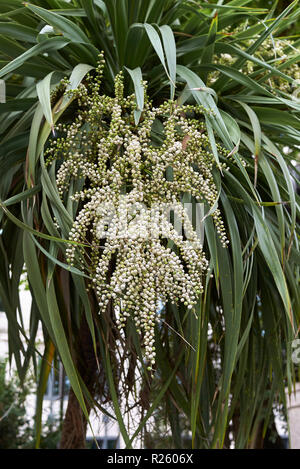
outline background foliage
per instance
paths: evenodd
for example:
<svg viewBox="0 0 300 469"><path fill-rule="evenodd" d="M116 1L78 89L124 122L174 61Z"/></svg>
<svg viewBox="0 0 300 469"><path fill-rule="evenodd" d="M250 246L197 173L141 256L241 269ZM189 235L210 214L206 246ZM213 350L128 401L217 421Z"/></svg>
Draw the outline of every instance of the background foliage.
<svg viewBox="0 0 300 469"><path fill-rule="evenodd" d="M38 325L42 324L45 346L43 365L39 377L37 436L39 441L42 397L53 356L59 353L83 413L87 416L91 406L111 402L128 448L157 407L163 405L175 448L182 447L182 418L188 422L194 447L214 448L229 444L229 430L233 432L236 447L245 448L255 440L258 430L266 431L274 402L285 403L284 386L291 388L296 376L291 357L291 345L299 327L299 197L291 180L299 175L293 163L299 155L299 101L296 91L299 55L299 2L273 2L269 9L264 2L235 0L217 3L175 0L71 0L36 0L24 3L20 0L9 0L0 2L0 77L6 81L7 102L0 105L0 206L1 233L0 294L9 323L10 359L14 358L20 378L24 379L30 363L37 369L35 343ZM100 49L104 51L107 65L101 93L112 95L115 75L121 70L126 71L126 91L135 92L140 110L140 75L147 81L150 98L157 104L171 97L179 102L196 101L215 113L206 123L216 161L225 159L216 150L215 142L220 142L234 155L235 163L229 162L230 171L222 173L216 169L215 178L220 193L219 204L230 241L229 249L221 248L210 217L205 219L205 247L214 277L205 278L205 291L199 300L198 318L173 305L164 305L162 325L156 331L157 366L153 379L145 369L134 325L129 321L125 337L116 334L111 317L98 317L95 300L86 294L84 277L65 265L65 243L75 215L73 203L62 204L55 184L55 167L45 168L42 151L58 121L70 122L76 112L76 101L62 96L63 88L54 89L67 76L74 90L96 64ZM24 330L17 288L25 262L33 299L29 336ZM92 337L92 349L100 366L92 371L92 385L84 374L92 352L82 352L87 336ZM140 424L135 434L125 423L133 403L140 416ZM60 237L56 222L60 227L64 240Z"/></svg>
<svg viewBox="0 0 300 469"><path fill-rule="evenodd" d="M26 387L22 388L16 376L13 376L10 380L6 375L7 363L4 359L0 363L0 435L0 445L1 449L16 449L22 447L27 442L28 438L33 436L29 420L26 414L26 407L25 402L29 391L28 386L28 381Z"/></svg>

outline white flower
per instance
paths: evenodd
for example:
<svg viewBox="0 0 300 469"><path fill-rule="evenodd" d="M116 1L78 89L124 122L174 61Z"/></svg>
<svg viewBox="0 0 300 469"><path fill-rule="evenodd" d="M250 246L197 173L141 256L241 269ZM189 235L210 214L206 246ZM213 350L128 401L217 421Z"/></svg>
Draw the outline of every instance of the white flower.
<svg viewBox="0 0 300 469"><path fill-rule="evenodd" d="M118 311L116 324L118 328L123 328L128 317L132 316L138 329L144 336L145 355L151 365L155 362L154 327L161 304L167 302L185 304L190 311L196 305L199 292L203 292L202 279L209 265L195 230L181 202L182 193L187 193L213 207L218 196L212 173L214 165L214 158L202 116L205 111L201 106L188 105L175 107L169 101L156 108L146 99L143 119L137 128L134 123L135 99L122 97L122 75L116 77L116 97L100 96L99 91L99 81L89 83L89 88L82 86L75 92L80 103L79 114L75 121L64 129L65 137L58 140L49 151L51 158L64 159L57 173L57 187L63 200L71 180L84 187L73 195L73 200L82 204L69 235L71 241L90 245L88 270L93 279L92 284L99 300L100 312L106 309L111 299L116 302ZM86 268L87 257L84 248L71 243L67 250L68 263L73 264L78 261ZM151 129L156 118L163 125L165 137L160 147L152 142ZM222 243L226 247L227 241L224 226L219 209L215 209L212 215ZM172 208L175 218L184 224L184 233L179 233L167 215L166 205ZM217 143L218 152L225 157L229 153Z"/></svg>

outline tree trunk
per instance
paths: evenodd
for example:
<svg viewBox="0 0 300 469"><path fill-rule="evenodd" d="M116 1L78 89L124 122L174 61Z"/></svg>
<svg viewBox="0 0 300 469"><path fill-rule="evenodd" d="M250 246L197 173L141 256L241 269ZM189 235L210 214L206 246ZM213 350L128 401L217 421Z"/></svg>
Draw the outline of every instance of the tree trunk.
<svg viewBox="0 0 300 469"><path fill-rule="evenodd" d="M71 388L69 395L67 408L63 424L60 445L60 449L84 449L86 445L86 439L87 421L85 416L83 413L79 403L72 389Z"/></svg>
<svg viewBox="0 0 300 469"><path fill-rule="evenodd" d="M68 403L66 412L62 427L62 432L60 444L60 449L84 449L86 446L86 440L87 420L71 387L69 394ZM84 317L79 334L77 358L76 363L77 368L92 398L95 396L97 380L97 365L92 340L89 328ZM91 408L87 401L85 400L87 411L90 413Z"/></svg>

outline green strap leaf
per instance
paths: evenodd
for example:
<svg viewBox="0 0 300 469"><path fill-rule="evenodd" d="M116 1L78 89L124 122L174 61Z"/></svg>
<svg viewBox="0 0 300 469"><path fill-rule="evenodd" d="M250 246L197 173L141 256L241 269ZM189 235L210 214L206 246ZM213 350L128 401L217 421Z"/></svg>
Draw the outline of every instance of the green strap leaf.
<svg viewBox="0 0 300 469"><path fill-rule="evenodd" d="M78 64L73 70L70 77L69 82L71 82L67 85L66 92L68 92L72 90L76 90L83 79L86 75L88 73L92 70L94 69L94 67L90 65L86 64ZM70 97L66 94L63 99L62 103L58 111L67 107L70 101Z"/></svg>
<svg viewBox="0 0 300 469"><path fill-rule="evenodd" d="M82 43L88 43L90 42L88 38L81 28L74 22L64 17L57 13L52 12L43 8L25 2L26 7L32 11L35 14L44 20L48 24L59 30L63 33L64 37L69 39L73 42Z"/></svg>
<svg viewBox="0 0 300 469"><path fill-rule="evenodd" d="M50 270L48 274L46 294L47 302L51 324L58 350L71 385L86 418L89 422L89 415L86 406L75 366L73 362L62 322L55 292L54 283L53 272Z"/></svg>
<svg viewBox="0 0 300 469"><path fill-rule="evenodd" d="M48 52L58 50L66 46L71 40L65 38L59 37L53 37L42 42L34 46L13 60L3 67L0 71L0 77L2 77L9 73L14 71L24 64L29 58Z"/></svg>
<svg viewBox="0 0 300 469"><path fill-rule="evenodd" d="M38 83L36 87L39 100L42 107L43 113L52 130L53 133L54 131L54 126L52 110L51 105L51 80L54 73L55 72L50 72L44 79Z"/></svg>
<svg viewBox="0 0 300 469"><path fill-rule="evenodd" d="M35 98L25 98L23 99L16 99L8 101L7 103L0 104L0 114L1 114L9 112L16 112L20 111L20 112L28 110L30 108L37 102ZM1 99L0 98L0 103L1 103Z"/></svg>
<svg viewBox="0 0 300 469"><path fill-rule="evenodd" d="M245 103L236 100L240 105L246 112L248 116L252 126L254 135L254 142L255 150L254 154L255 160L255 168L254 183L254 187L256 187L257 183L258 165L258 161L261 150L261 140L262 138L260 122L256 114L252 108Z"/></svg>
<svg viewBox="0 0 300 469"><path fill-rule="evenodd" d="M174 99L175 92L176 72L176 45L173 32L169 25L164 25L159 28L162 36L164 48L168 66L170 76L171 86L171 99Z"/></svg>
<svg viewBox="0 0 300 469"><path fill-rule="evenodd" d="M46 234L38 231L32 228L28 225L22 222L9 211L1 200L0 201L0 207L5 213L8 218L12 221L20 228L38 237L52 241L55 241L61 243L74 244L79 246L88 247L90 247L88 245L77 243L73 241L55 237Z"/></svg>
<svg viewBox="0 0 300 469"><path fill-rule="evenodd" d="M133 70L129 69L130 68L125 67L132 79L134 86L135 91L137 108L134 114L135 116L135 125L138 125L142 112L144 108L144 88L142 82L142 74L141 69L142 68L138 67Z"/></svg>
<svg viewBox="0 0 300 469"><path fill-rule="evenodd" d="M37 34L36 30L30 27L23 25L15 23L9 22L0 22L0 34L22 41L31 43L35 43L37 42L36 38Z"/></svg>
<svg viewBox="0 0 300 469"><path fill-rule="evenodd" d="M4 80L0 80L0 103L6 103L6 87L5 82Z"/></svg>
<svg viewBox="0 0 300 469"><path fill-rule="evenodd" d="M55 351L55 348L52 342L49 340L46 342L44 354L42 359L40 372L39 377L39 382L37 388L37 398L35 420L36 446L37 450L40 446L42 427L42 420L43 400L47 387L48 380L51 369Z"/></svg>

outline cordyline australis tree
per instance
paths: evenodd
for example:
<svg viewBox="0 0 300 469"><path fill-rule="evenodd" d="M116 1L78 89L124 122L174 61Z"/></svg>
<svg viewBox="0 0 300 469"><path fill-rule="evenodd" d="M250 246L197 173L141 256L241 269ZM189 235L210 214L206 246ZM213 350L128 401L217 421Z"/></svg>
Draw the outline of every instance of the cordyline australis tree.
<svg viewBox="0 0 300 469"><path fill-rule="evenodd" d="M63 426L61 448L83 448L90 409L108 410L117 421L128 448L138 436L151 433L151 418L162 410L175 448L183 447L182 428L191 430L193 448L221 448L230 444L230 431L236 448L254 447L258 434L264 436L272 417L273 405L285 405L285 385L291 390L296 377L291 358L292 344L299 326L299 277L298 222L299 198L292 183L298 174L292 163L297 160L300 124L297 92L299 39L292 33L300 12L295 1L284 10L274 1L270 12L247 0L217 3L174 0L45 0L26 2L13 0L0 2L1 79L5 79L7 102L0 105L0 146L1 247L0 295L8 318L10 358L14 358L21 379L32 362L38 374L37 441L39 445L43 396L53 357L59 355L72 386ZM29 335L24 331L17 287L25 264L33 300ZM201 211L200 238L181 203L188 202ZM107 212L134 205L125 234L118 220ZM36 334L41 323L45 346L41 367L37 367ZM168 221L162 216L165 203L173 204L174 218ZM132 410L141 420L134 430L126 423ZM155 203L154 235L149 237L149 213ZM176 219L185 221L184 237L175 229Z"/></svg>

